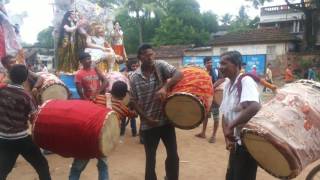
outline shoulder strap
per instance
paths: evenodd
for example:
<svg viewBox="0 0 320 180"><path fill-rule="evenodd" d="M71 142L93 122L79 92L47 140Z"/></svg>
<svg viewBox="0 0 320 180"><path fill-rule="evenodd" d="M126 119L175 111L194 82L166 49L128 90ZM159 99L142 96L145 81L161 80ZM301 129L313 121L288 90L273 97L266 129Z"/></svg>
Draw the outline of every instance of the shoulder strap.
<svg viewBox="0 0 320 180"><path fill-rule="evenodd" d="M260 81L260 77L258 77L258 76L251 73L243 73L245 74L241 74L238 79L235 85L236 85L237 90L239 99L241 98L242 88L242 79L247 76L252 78L256 83L259 83Z"/></svg>

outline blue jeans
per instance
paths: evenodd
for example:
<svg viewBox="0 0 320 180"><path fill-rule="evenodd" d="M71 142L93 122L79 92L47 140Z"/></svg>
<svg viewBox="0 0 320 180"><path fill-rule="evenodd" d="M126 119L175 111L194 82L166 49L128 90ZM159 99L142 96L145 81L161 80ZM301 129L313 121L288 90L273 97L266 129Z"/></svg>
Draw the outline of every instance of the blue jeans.
<svg viewBox="0 0 320 180"><path fill-rule="evenodd" d="M84 170L89 161L89 159L83 160L78 159L74 159L74 161L73 161L69 176L69 180L79 180L81 172ZM98 158L97 160L98 160L97 166L98 170L98 180L109 180L108 170L107 159L106 157L102 158Z"/></svg>

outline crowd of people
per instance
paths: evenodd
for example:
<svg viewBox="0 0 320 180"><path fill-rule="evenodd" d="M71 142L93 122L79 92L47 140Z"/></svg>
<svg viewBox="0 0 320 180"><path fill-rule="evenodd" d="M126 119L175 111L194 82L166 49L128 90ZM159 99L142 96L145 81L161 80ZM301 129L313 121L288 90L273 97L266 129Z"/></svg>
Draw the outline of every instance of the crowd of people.
<svg viewBox="0 0 320 180"><path fill-rule="evenodd" d="M165 179L172 180L177 180L179 176L179 160L177 142L175 131L175 127L169 122L164 113L163 106L166 96L171 87L181 80L182 74L179 70L162 60L155 60L155 54L151 45L145 44L140 46L137 53L140 63L130 61L127 72L130 80L130 107L136 111L140 117L141 124L140 131L143 141L146 159L145 180L153 180L157 179L155 171L155 160L157 148L160 140L162 140L165 146L167 154L166 165L166 175ZM240 53L233 51L222 55L219 69L212 68L212 63L210 58L205 58L204 63L208 72L211 76L214 84L220 83L224 82L229 91L224 91L223 98L220 109L223 114L222 123L223 131L225 135L227 148L230 150L230 154L227 178L232 179L243 177L246 179L254 179L257 167L255 162L241 144L238 133L241 125L247 122L260 109L259 94L257 88L257 84L249 77L241 78L242 90L240 97L232 87L239 77L242 63ZM33 143L28 134L21 134L28 129L27 122L34 111L35 106L29 92L23 90L21 85L32 73L23 65L18 65L14 64L12 58L7 59L4 64L9 73L9 80L1 88L0 92L1 98L0 108L7 108L11 112L19 112L20 106L7 106L7 104L12 104L18 101L25 105L29 111L24 113L24 116L16 120L12 114L5 114L2 118L6 121L15 119L14 123L10 124L14 132L8 130L3 125L0 133L1 137L0 145L7 148L1 148L0 153L7 154L13 154L5 157L12 157L9 165L7 159L0 158L0 174L2 179L5 179L15 163L17 155L22 154L36 169L40 179L50 179L47 162L41 153L39 148ZM95 95L105 93L107 81L100 70L96 67L91 66L92 61L90 53L82 52L78 55L82 68L75 74L75 81L78 92L82 100L92 100ZM89 159L74 159L70 172L69 179L79 179L81 173L84 169L89 161ZM106 157L100 157L97 165L100 179L108 179L108 166ZM219 111L219 106L213 102L212 108L216 124L210 141L214 143L219 120L217 114ZM34 148L34 158L39 157L36 162L29 160L21 150L30 146ZM17 88L25 93L28 98L21 96L17 99L12 99L15 95L8 95L7 91L14 93L17 91L13 88ZM21 75L15 69L25 69L25 73ZM127 86L117 91L128 91ZM233 113L233 108L237 108L240 110ZM133 134L137 134L136 129L133 128ZM15 79L16 75L18 77L22 76L20 80ZM140 67L133 71L139 63ZM34 89L38 88L34 85L30 92ZM233 134L234 129L238 129L235 134ZM18 134L20 137L10 137ZM229 79L226 81L220 81L225 78ZM201 135L205 133L205 126L204 131L199 134ZM249 166L253 168L242 169ZM243 162L243 158L249 160ZM241 164L247 162L250 164Z"/></svg>
<svg viewBox="0 0 320 180"><path fill-rule="evenodd" d="M98 95L104 95L110 85L105 74L114 71L119 71L118 65L126 61L126 68L123 73L130 80L128 85L124 82L115 82L108 93L120 100L130 93L129 109L136 112L140 120L140 127L137 131L136 121L137 115L127 118L131 125L132 136L139 136L145 151L145 180L156 180L156 157L158 145L161 139L165 147L167 155L165 162L166 180L179 180L179 158L177 140L175 128L164 113L164 104L169 91L174 86L183 78L182 72L164 60L157 60L152 45L144 44L139 47L137 53L138 61L133 60L127 61L127 56L123 43L123 33L118 21L114 23L114 28L111 33L112 41L111 46L105 38L105 28L100 24L88 24L76 11L68 11L63 18L60 30L60 37L58 42L59 58L58 70L66 72L75 72L75 85L81 100L94 101ZM203 61L206 70L211 77L211 82L215 90L223 84L223 97L221 103L214 100L204 120L201 132L196 137L205 138L208 121L212 115L214 122L213 132L209 139L210 143L216 143L216 136L220 120L225 140L226 148L229 152L229 158L226 176L226 180L251 180L256 179L257 163L247 150L240 138L240 132L243 127L261 108L260 95L257 82L254 77L258 75L256 65L252 66L252 71L248 73L245 72L241 54L237 51L229 51L221 54L219 68L212 66L212 57L205 57ZM6 71L7 76L1 77L0 90L0 180L5 180L15 164L18 155L22 155L35 169L41 180L51 179L48 163L38 146L33 142L31 137L28 133L28 121L32 120L40 103L34 100L43 82L43 78L31 71L24 64L16 64L17 59L13 56L8 55L1 57L1 62ZM69 180L78 180L90 159L79 159L75 158L70 169ZM107 156L98 158L97 166L100 180L109 180ZM284 77L286 84L295 81L291 64L288 64ZM264 79L269 83L273 83L272 65L268 63ZM120 135L124 135L127 123L126 118L120 118ZM316 79L315 69L311 67L308 71L308 79ZM5 25L5 12L1 11L0 18L1 25ZM6 50L0 43L0 51ZM266 92L267 88L262 89Z"/></svg>

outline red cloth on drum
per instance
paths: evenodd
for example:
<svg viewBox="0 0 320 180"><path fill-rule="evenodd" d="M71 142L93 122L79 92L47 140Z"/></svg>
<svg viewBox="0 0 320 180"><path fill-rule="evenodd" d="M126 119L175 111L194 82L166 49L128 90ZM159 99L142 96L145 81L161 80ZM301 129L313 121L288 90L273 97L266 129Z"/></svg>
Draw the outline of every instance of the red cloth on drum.
<svg viewBox="0 0 320 180"><path fill-rule="evenodd" d="M0 59L1 59L6 56L6 55L5 40L3 27L0 25Z"/></svg>
<svg viewBox="0 0 320 180"><path fill-rule="evenodd" d="M130 110L127 106L125 106L121 100L117 100L113 98L112 101L112 109L117 112L118 118L121 119L127 117L132 118L130 117L135 117L137 115L135 111Z"/></svg>
<svg viewBox="0 0 320 180"><path fill-rule="evenodd" d="M112 47L115 53L116 54L121 56L124 57L124 46L122 45L113 45Z"/></svg>
<svg viewBox="0 0 320 180"><path fill-rule="evenodd" d="M188 67L181 69L181 73L182 72L184 76L182 80L173 87L171 92L169 93L171 94L175 92L184 92L194 94L203 102L205 107L208 113L210 111L211 103L209 103L209 99L213 96L213 86L212 82L211 77L207 72L203 70L198 67Z"/></svg>
<svg viewBox="0 0 320 180"><path fill-rule="evenodd" d="M125 105L124 104L121 100L117 100L114 98L113 97L111 101L112 105L112 110L114 110L117 114L118 119L123 119L121 118L129 117L129 118L137 116L136 112L131 110ZM99 95L92 101L96 104L101 105L101 106L106 107L106 95Z"/></svg>
<svg viewBox="0 0 320 180"><path fill-rule="evenodd" d="M45 149L49 149L65 157L73 157L83 159L94 158L101 157L100 147L99 141L103 124L108 110L104 107L100 107L89 101L79 100L51 100L42 106L36 118L33 133L33 137L36 143L41 147ZM55 134L55 136L48 138L49 134ZM72 153L68 151L72 149Z"/></svg>

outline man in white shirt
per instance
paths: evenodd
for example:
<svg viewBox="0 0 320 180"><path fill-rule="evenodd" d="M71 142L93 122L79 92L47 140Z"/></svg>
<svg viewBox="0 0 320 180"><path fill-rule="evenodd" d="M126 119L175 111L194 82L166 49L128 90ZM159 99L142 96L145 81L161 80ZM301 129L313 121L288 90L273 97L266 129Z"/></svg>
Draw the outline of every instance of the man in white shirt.
<svg viewBox="0 0 320 180"><path fill-rule="evenodd" d="M240 136L240 132L243 126L259 111L261 107L259 99L259 94L256 82L249 76L241 75L240 72L242 60L240 52L234 51L229 51L221 55L220 70L224 77L228 78L224 90L223 99L220 108L221 113L223 114L222 125L227 147L228 150L230 150L229 163L226 176L226 180L253 180L256 178L257 164L256 162L241 143Z"/></svg>

